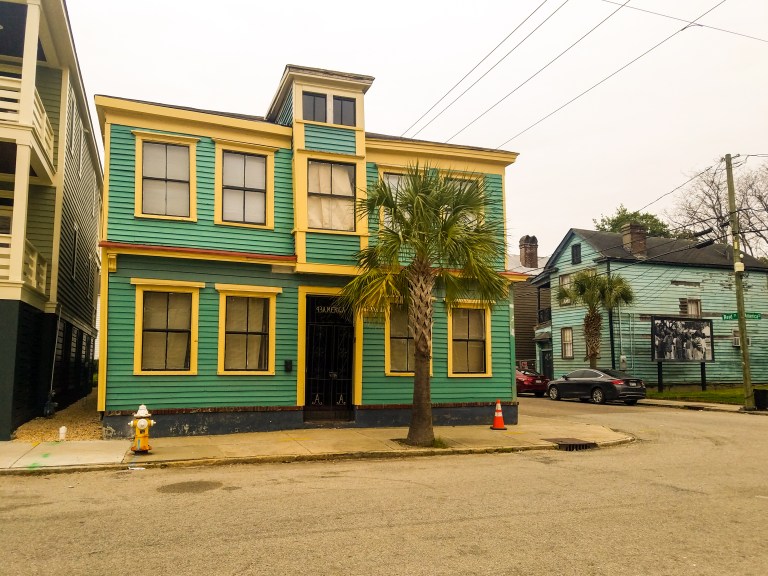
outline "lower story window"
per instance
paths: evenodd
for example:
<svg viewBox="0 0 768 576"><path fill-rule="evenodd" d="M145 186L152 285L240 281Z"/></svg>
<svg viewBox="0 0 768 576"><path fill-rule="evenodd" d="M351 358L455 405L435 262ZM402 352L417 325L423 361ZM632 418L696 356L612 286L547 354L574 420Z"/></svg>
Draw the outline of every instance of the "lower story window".
<svg viewBox="0 0 768 576"><path fill-rule="evenodd" d="M145 371L190 371L192 320L192 293L161 292L143 292L143 323L141 369Z"/></svg>
<svg viewBox="0 0 768 576"><path fill-rule="evenodd" d="M269 364L270 303L269 298L230 296L226 296L226 303L225 342L224 347L224 369L228 371L267 371Z"/></svg>
<svg viewBox="0 0 768 576"><path fill-rule="evenodd" d="M390 371L396 373L409 373L414 372L415 366L415 349L413 332L409 325L408 312L407 307L403 306L391 306L390 310L389 325L389 347L390 353L389 357L390 367Z"/></svg>
<svg viewBox="0 0 768 576"><path fill-rule="evenodd" d="M571 327L561 328L561 357L564 359L573 359L573 330Z"/></svg>
<svg viewBox="0 0 768 576"><path fill-rule="evenodd" d="M452 309L450 317L450 329L451 362L450 375L490 375L490 337L488 312L487 308L475 308L459 307Z"/></svg>

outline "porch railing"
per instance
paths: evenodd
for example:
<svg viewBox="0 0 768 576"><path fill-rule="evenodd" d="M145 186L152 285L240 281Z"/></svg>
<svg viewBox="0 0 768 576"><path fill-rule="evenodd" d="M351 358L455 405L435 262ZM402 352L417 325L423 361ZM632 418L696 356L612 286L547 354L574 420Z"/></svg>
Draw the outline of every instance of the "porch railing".
<svg viewBox="0 0 768 576"><path fill-rule="evenodd" d="M22 276L25 284L43 293L46 293L46 289L48 269L48 262L39 252L31 242L25 240L25 248L22 269ZM11 235L5 234L0 234L0 281L9 280L10 276L10 271Z"/></svg>
<svg viewBox="0 0 768 576"><path fill-rule="evenodd" d="M542 323L547 322L551 320L551 307L538 310L538 323Z"/></svg>
<svg viewBox="0 0 768 576"><path fill-rule="evenodd" d="M21 67L0 63L0 122L18 124L20 120L21 98ZM33 115L33 129L50 161L53 161L54 135L52 126L42 101L36 88L34 92Z"/></svg>

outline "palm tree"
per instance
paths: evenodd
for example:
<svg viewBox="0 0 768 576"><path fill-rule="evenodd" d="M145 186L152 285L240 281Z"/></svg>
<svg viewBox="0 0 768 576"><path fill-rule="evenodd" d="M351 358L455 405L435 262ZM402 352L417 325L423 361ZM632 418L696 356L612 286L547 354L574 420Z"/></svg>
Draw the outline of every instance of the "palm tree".
<svg viewBox="0 0 768 576"><path fill-rule="evenodd" d="M623 277L617 275L609 276L596 273L592 268L576 273L569 284L560 286L558 290L557 297L561 305L569 302L574 304L586 306L587 312L584 318L584 332L586 348L586 358L591 368L596 368L597 360L600 351L602 318L600 310L611 311L620 304L629 305L634 301L634 295L631 287Z"/></svg>
<svg viewBox="0 0 768 576"><path fill-rule="evenodd" d="M370 245L358 253L357 260L361 273L344 287L340 300L355 313L380 318L385 317L394 303L407 306L409 326L413 333L415 353L412 413L407 442L419 446L431 446L434 442L430 385L430 362L432 345L433 293L436 288L442 291L448 308L457 300L469 297L491 305L507 294L507 283L494 268L499 266L505 252L503 219L500 201L489 197L482 177L441 171L416 165L410 167L397 183L382 178L367 190L367 197L358 204L358 215L366 214L374 224L382 217L377 233L373 234Z"/></svg>

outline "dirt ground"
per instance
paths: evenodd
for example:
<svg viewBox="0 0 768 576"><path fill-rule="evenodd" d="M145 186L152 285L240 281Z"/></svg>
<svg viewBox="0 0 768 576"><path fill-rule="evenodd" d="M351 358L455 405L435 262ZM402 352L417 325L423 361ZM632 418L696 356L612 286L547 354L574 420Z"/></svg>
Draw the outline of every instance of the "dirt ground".
<svg viewBox="0 0 768 576"><path fill-rule="evenodd" d="M67 427L66 440L102 440L102 430L99 415L96 409L96 388L88 396L75 402L66 408L55 413L52 418L39 417L20 426L14 433L14 441L38 443L38 442L55 441L59 439L59 429L62 425Z"/></svg>

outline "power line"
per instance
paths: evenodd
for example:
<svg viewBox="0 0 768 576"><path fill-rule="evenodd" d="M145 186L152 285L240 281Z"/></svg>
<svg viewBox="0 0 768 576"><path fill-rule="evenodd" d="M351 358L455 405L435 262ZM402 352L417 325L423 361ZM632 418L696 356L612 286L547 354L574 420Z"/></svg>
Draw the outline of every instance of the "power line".
<svg viewBox="0 0 768 576"><path fill-rule="evenodd" d="M654 204L659 201L665 197L670 195L688 184L692 181L704 174L713 168L717 166L718 168L723 162L722 158L718 164L714 164L706 168L697 174L693 176L686 181L670 191L660 196L636 211L639 212Z"/></svg>
<svg viewBox="0 0 768 576"><path fill-rule="evenodd" d="M489 52L457 82L431 106L431 107L406 129L399 135L402 137L415 126L425 117L441 102L474 71L484 62L503 44L526 22L549 0L544 0L500 42Z"/></svg>
<svg viewBox="0 0 768 576"><path fill-rule="evenodd" d="M521 88L568 52L598 28L617 13L631 1L627 0L602 20L563 51L527 79L512 90L494 104L479 115L445 141L449 142L491 111Z"/></svg>
<svg viewBox="0 0 768 576"><path fill-rule="evenodd" d="M523 130L496 147L497 149L502 147L547 119L574 102L642 58L667 42L680 33L695 25L697 21L705 16L726 2L728 0L722 0L714 6L690 22L683 28L675 32L653 46L629 62L570 100Z"/></svg>
<svg viewBox="0 0 768 576"><path fill-rule="evenodd" d="M718 31L743 37L766 43L768 43L768 40L729 30L703 24L699 24L698 26ZM629 6L630 9L682 22L687 22L687 20L669 15L633 6ZM604 2L611 4L617 5L620 3L613 0L601 0Z"/></svg>
<svg viewBox="0 0 768 576"><path fill-rule="evenodd" d="M430 125L478 83L511 54L561 9L570 1L568 0L564 0L564 2L559 6L544 20L538 25L506 54L482 75L476 80L436 115L412 136L415 137Z"/></svg>

